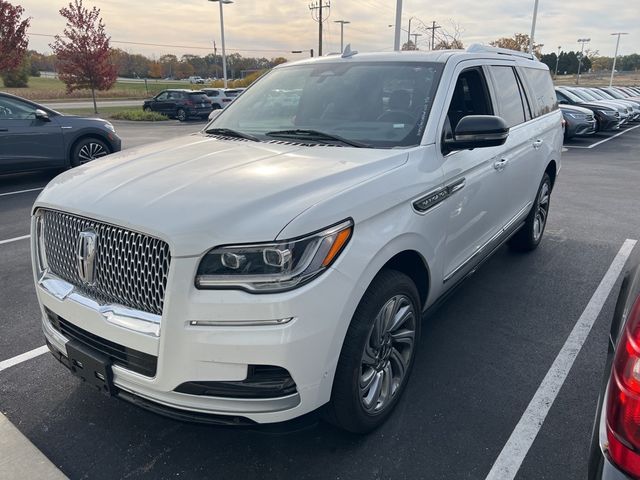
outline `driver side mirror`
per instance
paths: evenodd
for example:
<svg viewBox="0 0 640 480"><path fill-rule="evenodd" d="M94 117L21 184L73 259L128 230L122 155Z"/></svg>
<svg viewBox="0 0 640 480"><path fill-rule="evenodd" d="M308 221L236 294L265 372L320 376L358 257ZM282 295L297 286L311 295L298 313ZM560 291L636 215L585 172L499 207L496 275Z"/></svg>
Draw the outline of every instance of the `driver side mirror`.
<svg viewBox="0 0 640 480"><path fill-rule="evenodd" d="M447 152L459 150L499 146L505 143L509 134L509 128L501 117L488 115L470 115L462 118L458 123L453 134L452 138L445 138L444 142L444 146Z"/></svg>
<svg viewBox="0 0 640 480"><path fill-rule="evenodd" d="M35 112L35 118L40 121L49 122L50 120L48 113L43 110L39 109L38 108Z"/></svg>

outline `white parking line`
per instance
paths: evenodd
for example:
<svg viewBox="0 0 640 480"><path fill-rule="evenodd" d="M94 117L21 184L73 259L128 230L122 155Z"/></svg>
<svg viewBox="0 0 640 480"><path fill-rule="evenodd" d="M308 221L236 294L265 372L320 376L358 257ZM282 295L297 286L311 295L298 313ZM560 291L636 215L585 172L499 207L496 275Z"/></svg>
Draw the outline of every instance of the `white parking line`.
<svg viewBox="0 0 640 480"><path fill-rule="evenodd" d="M6 244L22 240L30 238L30 235L23 235L25 236L16 237L4 240L0 240L0 245Z"/></svg>
<svg viewBox="0 0 640 480"><path fill-rule="evenodd" d="M24 193L42 190L45 187L40 187L36 188L28 189L16 191L1 193L0 192L0 196L6 196L11 195Z"/></svg>
<svg viewBox="0 0 640 480"><path fill-rule="evenodd" d="M41 355L49 351L48 347L45 345L24 353L11 358L0 362L0 372L4 370L13 366Z"/></svg>
<svg viewBox="0 0 640 480"><path fill-rule="evenodd" d="M601 310L625 265L637 241L628 238L623 244L577 322L512 433L485 480L513 480L536 437L548 413L574 362L589 334Z"/></svg>
<svg viewBox="0 0 640 480"><path fill-rule="evenodd" d="M636 126L629 128L610 137L602 140L593 144L589 146L567 146L564 148L581 149L591 149L602 144L611 140L640 127L640 125L636 125Z"/></svg>

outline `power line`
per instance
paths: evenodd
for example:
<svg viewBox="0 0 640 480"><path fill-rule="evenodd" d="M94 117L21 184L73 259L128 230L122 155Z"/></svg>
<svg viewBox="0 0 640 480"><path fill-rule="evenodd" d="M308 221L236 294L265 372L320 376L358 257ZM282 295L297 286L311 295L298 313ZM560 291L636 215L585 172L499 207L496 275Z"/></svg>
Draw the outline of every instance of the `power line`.
<svg viewBox="0 0 640 480"><path fill-rule="evenodd" d="M113 40L112 38L111 43L124 44L159 47L178 48L211 51L211 47L178 45L174 44L162 44L138 42L118 40ZM246 49L230 48L228 47L225 49L240 52L289 52L291 49ZM56 38L56 35L36 33L29 33L26 35L33 36Z"/></svg>

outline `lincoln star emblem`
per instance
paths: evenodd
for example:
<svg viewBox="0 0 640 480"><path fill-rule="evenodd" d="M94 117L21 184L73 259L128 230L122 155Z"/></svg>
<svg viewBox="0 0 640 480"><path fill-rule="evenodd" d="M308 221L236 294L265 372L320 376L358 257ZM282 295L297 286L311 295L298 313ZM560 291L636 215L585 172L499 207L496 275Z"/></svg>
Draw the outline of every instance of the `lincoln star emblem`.
<svg viewBox="0 0 640 480"><path fill-rule="evenodd" d="M78 274L83 283L87 285L93 285L95 282L95 259L97 244L97 234L91 230L81 231L78 237L76 246L77 268Z"/></svg>

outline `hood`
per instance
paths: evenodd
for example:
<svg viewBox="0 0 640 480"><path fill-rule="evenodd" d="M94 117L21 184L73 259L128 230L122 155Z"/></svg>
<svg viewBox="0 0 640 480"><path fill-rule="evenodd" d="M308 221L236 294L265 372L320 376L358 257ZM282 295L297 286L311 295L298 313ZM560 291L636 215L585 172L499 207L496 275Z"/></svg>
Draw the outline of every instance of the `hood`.
<svg viewBox="0 0 640 480"><path fill-rule="evenodd" d="M337 195L343 190L401 165L407 161L407 151L323 146L303 146L282 142L262 142L223 140L200 134L195 134L164 142L127 150L70 170L55 178L41 193L34 206L58 209L158 236L169 243L173 256L198 255L211 248L221 244L271 241L297 215L317 203ZM317 225L318 230L327 225Z"/></svg>
<svg viewBox="0 0 640 480"><path fill-rule="evenodd" d="M99 118L77 116L75 115L59 114L59 116L55 117L56 121L67 126L92 127L99 128L103 128L105 124L112 124L107 120Z"/></svg>
<svg viewBox="0 0 640 480"><path fill-rule="evenodd" d="M590 109L609 110L614 111L620 111L623 109L619 108L614 107L616 106L594 102L588 103L590 102L584 102L579 104L580 107L582 107Z"/></svg>

